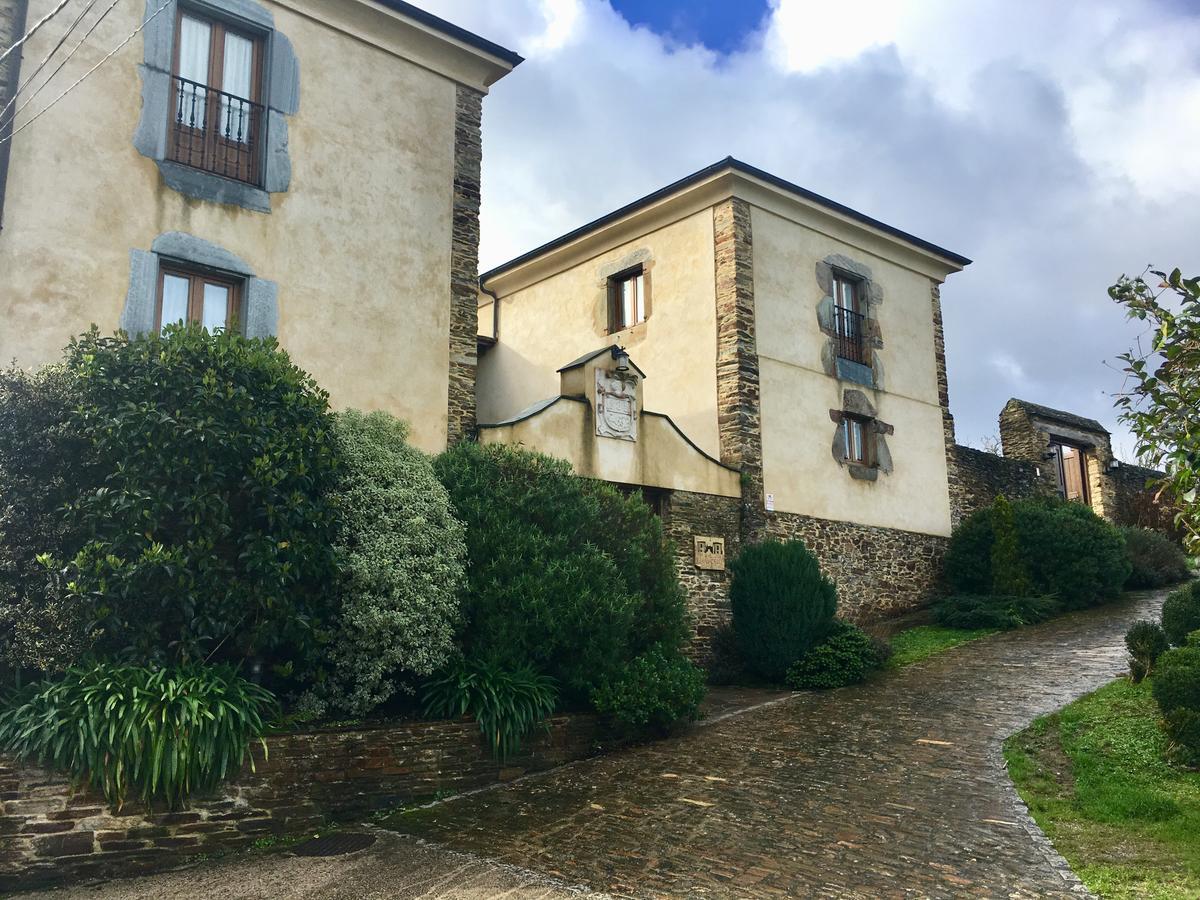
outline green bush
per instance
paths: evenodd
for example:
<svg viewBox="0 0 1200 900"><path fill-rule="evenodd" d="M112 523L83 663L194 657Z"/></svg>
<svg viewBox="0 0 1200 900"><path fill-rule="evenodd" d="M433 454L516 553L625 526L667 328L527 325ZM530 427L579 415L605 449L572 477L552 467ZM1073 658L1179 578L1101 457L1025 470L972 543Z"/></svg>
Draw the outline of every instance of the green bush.
<svg viewBox="0 0 1200 900"><path fill-rule="evenodd" d="M1040 498L1011 503L1020 556L1028 573L1031 593L1057 596L1066 609L1084 608L1115 598L1122 589L1131 569L1120 532L1083 504ZM994 592L996 581L993 563L997 511L993 506L978 511L961 524L952 535L945 562L945 574L951 589L958 594L986 595Z"/></svg>
<svg viewBox="0 0 1200 900"><path fill-rule="evenodd" d="M1173 711L1165 717L1164 728L1169 741L1167 753L1170 760L1180 765L1192 768L1200 767L1200 710L1180 708Z"/></svg>
<svg viewBox="0 0 1200 900"><path fill-rule="evenodd" d="M786 676L787 684L795 689L822 689L835 688L862 682L870 673L883 665L887 657L878 642L850 622L836 621L828 636L789 668Z"/></svg>
<svg viewBox="0 0 1200 900"><path fill-rule="evenodd" d="M312 715L322 713L327 706L352 716L362 716L390 698L398 690L398 678L430 675L445 666L454 650L453 637L459 617L460 594L465 582L464 559L466 550L463 526L452 516L447 492L434 475L429 458L406 442L405 424L382 411L366 414L351 410L334 416L335 451L342 464L330 499L342 512L342 524L337 543L340 605L322 679L306 696L304 705Z"/></svg>
<svg viewBox="0 0 1200 900"><path fill-rule="evenodd" d="M1162 609L1162 625L1172 645L1181 646L1186 645L1188 636L1191 632L1200 629L1200 581L1194 581L1168 595Z"/></svg>
<svg viewBox="0 0 1200 900"><path fill-rule="evenodd" d="M1125 637L1125 642L1131 657L1130 661L1131 677L1135 684L1152 673L1159 658L1170 646L1166 633L1158 623L1144 620L1133 623Z"/></svg>
<svg viewBox="0 0 1200 900"><path fill-rule="evenodd" d="M746 680L747 674L738 650L736 636L731 625L723 625L713 632L711 640L711 653L707 668L708 683L714 685L729 685L742 683Z"/></svg>
<svg viewBox="0 0 1200 900"><path fill-rule="evenodd" d="M1158 660L1157 669L1151 683L1153 696L1165 716L1177 709L1189 709L1200 711L1200 647L1178 647L1163 653Z"/></svg>
<svg viewBox="0 0 1200 900"><path fill-rule="evenodd" d="M524 739L549 717L556 707L558 696L554 680L525 667L509 670L493 664L458 660L443 675L428 682L424 688L425 715L441 717L473 716L477 721L484 740L496 759L502 762L518 751Z"/></svg>
<svg viewBox="0 0 1200 900"><path fill-rule="evenodd" d="M281 664L280 673L315 656L331 605L336 517L326 498L336 468L326 394L270 340L248 340L230 332L213 335L194 325L139 339L101 337L95 330L71 342L66 352L63 395L71 400L64 422L50 414L51 444L60 434L79 444L80 465L70 472L71 457L59 460L61 485L42 501L65 504L42 513L61 518L52 543L43 547L45 568L41 585L26 581L22 604L72 610L73 619L88 622L86 640L99 656L138 663L257 658ZM10 459L8 478L42 477L44 461L30 459L28 470Z"/></svg>
<svg viewBox="0 0 1200 900"><path fill-rule="evenodd" d="M90 668L71 668L58 680L36 683L20 693L0 714L0 747L14 756L65 772L84 785L100 789L109 803L119 809L131 794L147 804L162 799L177 808L189 794L210 792L221 780L241 770L249 742L261 738L266 722L277 712L272 693L239 677L230 667L189 665L172 669L101 664Z"/></svg>
<svg viewBox="0 0 1200 900"><path fill-rule="evenodd" d="M1011 629L1044 621L1061 612L1061 606L1055 598L1048 596L1006 596L954 594L939 601L934 607L934 617L938 624L951 628L967 630L982 629Z"/></svg>
<svg viewBox="0 0 1200 900"><path fill-rule="evenodd" d="M638 495L626 497L610 485L573 476L568 463L512 447L463 442L436 458L433 468L448 491L456 514L466 525L468 572L460 640L467 660L490 662L511 670L527 666L556 678L568 706L586 706L594 689L619 677L631 661L656 645L676 652L690 636L684 593L678 584L671 548L663 536L660 522Z"/></svg>
<svg viewBox="0 0 1200 900"><path fill-rule="evenodd" d="M731 565L732 577L730 592L734 629L740 656L751 671L768 681L779 683L785 679L789 667L825 638L832 630L836 609L836 592L834 586L821 572L817 560L800 541L768 541L746 546Z"/></svg>
<svg viewBox="0 0 1200 900"><path fill-rule="evenodd" d="M1159 532L1143 528L1127 527L1121 529L1126 545L1126 554L1133 569L1124 586L1128 589L1150 589L1178 583L1187 579L1190 574L1185 556L1180 545Z"/></svg>
<svg viewBox="0 0 1200 900"><path fill-rule="evenodd" d="M678 653L655 647L631 662L619 676L597 688L593 695L593 705L599 713L610 716L622 731L630 734L665 733L678 722L693 721L698 717L700 704L705 694L704 672Z"/></svg>
<svg viewBox="0 0 1200 900"><path fill-rule="evenodd" d="M992 593L999 596L1011 596L1022 597L1030 595L1033 591L1027 567L1021 554L1015 516L1012 506L1003 496L998 496L993 503L993 527L994 537L991 552Z"/></svg>
<svg viewBox="0 0 1200 900"><path fill-rule="evenodd" d="M79 494L79 485L90 481L83 440L73 429L69 416L77 400L70 371L58 364L31 373L15 368L0 372L0 668L61 672L81 659L92 643L85 612L79 605L59 597L47 597L47 573L37 556L66 545L67 533L62 508Z"/></svg>

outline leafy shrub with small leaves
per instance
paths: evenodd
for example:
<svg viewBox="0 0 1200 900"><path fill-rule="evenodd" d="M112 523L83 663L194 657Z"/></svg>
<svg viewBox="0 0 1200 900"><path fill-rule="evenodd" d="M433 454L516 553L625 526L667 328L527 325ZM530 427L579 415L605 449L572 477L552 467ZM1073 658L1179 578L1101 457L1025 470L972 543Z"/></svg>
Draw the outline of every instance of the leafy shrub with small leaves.
<svg viewBox="0 0 1200 900"><path fill-rule="evenodd" d="M773 683L783 683L790 666L823 640L833 628L836 610L836 589L823 574L815 557L801 542L767 540L744 548L731 565L732 577L730 592L734 629L741 658L753 673Z"/></svg>
<svg viewBox="0 0 1200 900"><path fill-rule="evenodd" d="M852 623L838 620L828 636L789 668L787 674L787 684L794 689L829 689L860 683L873 671L881 667L887 659L878 642Z"/></svg>
<svg viewBox="0 0 1200 900"><path fill-rule="evenodd" d="M1170 755L1175 761L1188 765L1200 764L1200 646L1184 646L1169 650L1162 654L1151 682L1152 694L1163 715L1166 732L1171 742Z"/></svg>
<svg viewBox="0 0 1200 900"><path fill-rule="evenodd" d="M17 694L0 713L0 748L18 758L63 771L83 785L100 789L110 804L119 809L131 796L147 804L160 799L177 808L190 794L208 792L225 778L240 771L250 742L260 740L266 724L278 711L272 693L240 677L230 666L185 665L174 669L103 664L70 669L57 680L35 683Z"/></svg>
<svg viewBox="0 0 1200 900"><path fill-rule="evenodd" d="M625 496L611 485L575 476L566 462L513 447L462 442L435 459L434 470L448 491L456 515L466 526L468 568L460 642L466 659L493 662L509 670L527 666L555 677L567 706L586 706L594 689L619 676L629 662L656 645L678 649L690 638L690 623L671 548L663 535L661 522L639 495Z"/></svg>
<svg viewBox="0 0 1200 900"><path fill-rule="evenodd" d="M991 554L992 591L995 595L1022 597L1030 595L1033 591L1027 567L1021 555L1015 517L1012 506L1003 495L997 496L993 504L993 529L994 537Z"/></svg>
<svg viewBox="0 0 1200 900"><path fill-rule="evenodd" d="M352 716L363 716L393 696L407 678L430 675L445 666L454 652L453 636L459 617L460 593L465 583L465 529L452 515L447 492L434 475L429 457L407 443L406 424L383 412L363 413L349 409L334 416L333 437L341 465L330 500L341 510L342 523L337 542L339 608L317 683L305 696L303 705L310 714L320 714L327 706Z"/></svg>
<svg viewBox="0 0 1200 900"><path fill-rule="evenodd" d="M699 706L705 695L704 672L681 654L656 647L632 661L618 677L600 686L593 694L593 705L600 714L609 716L622 732L633 735L667 733L676 723L693 721L699 716Z"/></svg>
<svg viewBox="0 0 1200 900"><path fill-rule="evenodd" d="M447 669L444 674L429 681L424 688L424 709L426 715L434 717L454 717L472 715L477 721L484 741L496 759L503 762L519 750L523 741L554 712L559 697L554 680L527 667L508 670L494 664L459 660Z"/></svg>
<svg viewBox="0 0 1200 900"><path fill-rule="evenodd" d="M1020 558L1028 574L1031 593L1057 596L1065 609L1078 609L1096 605L1116 597L1122 589L1131 569L1120 532L1083 504L1042 498L1011 502ZM984 595L995 593L996 574L993 570L993 553L996 537L997 510L993 506L979 510L963 522L953 533L945 560L945 574L952 591L959 594Z"/></svg>
<svg viewBox="0 0 1200 900"><path fill-rule="evenodd" d="M1194 581L1170 594L1164 602L1162 610L1162 625L1171 643L1176 646L1186 645L1188 636L1191 632L1200 628L1200 581Z"/></svg>
<svg viewBox="0 0 1200 900"><path fill-rule="evenodd" d="M1151 674L1158 659L1171 646L1166 634L1159 623L1143 620L1134 623L1126 633L1125 642L1130 655L1130 669L1133 682L1138 683Z"/></svg>
<svg viewBox="0 0 1200 900"><path fill-rule="evenodd" d="M1125 586L1129 589L1152 589L1178 583L1187 579L1190 574L1186 558L1180 545L1161 533L1143 528L1126 527L1121 529L1126 545L1126 550L1132 569Z"/></svg>
<svg viewBox="0 0 1200 900"><path fill-rule="evenodd" d="M954 594L939 601L934 608L934 617L938 624L951 628L967 630L980 629L1011 629L1044 621L1061 612L1062 607L1055 598L1048 596L1007 596Z"/></svg>

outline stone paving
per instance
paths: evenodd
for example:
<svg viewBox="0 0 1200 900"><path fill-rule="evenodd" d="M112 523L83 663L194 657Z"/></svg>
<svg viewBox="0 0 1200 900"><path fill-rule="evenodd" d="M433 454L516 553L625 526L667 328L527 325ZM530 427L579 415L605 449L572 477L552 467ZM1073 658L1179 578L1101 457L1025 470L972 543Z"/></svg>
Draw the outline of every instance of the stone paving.
<svg viewBox="0 0 1200 900"><path fill-rule="evenodd" d="M1156 614L1163 594L1145 593L1104 608L975 642L864 685L832 692L800 694L692 732L683 738L642 746L397 816L389 826L451 847L621 896L1005 897L1018 898L1078 896L1087 893L1029 818L1004 770L1000 749L1003 739L1036 718L1103 684L1124 670L1123 634L1131 621Z"/></svg>

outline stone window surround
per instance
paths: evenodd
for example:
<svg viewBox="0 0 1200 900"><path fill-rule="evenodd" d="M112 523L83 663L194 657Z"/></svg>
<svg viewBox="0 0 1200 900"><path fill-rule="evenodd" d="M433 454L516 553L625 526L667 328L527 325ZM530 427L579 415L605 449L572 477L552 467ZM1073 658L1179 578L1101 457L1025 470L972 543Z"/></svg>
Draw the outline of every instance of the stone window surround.
<svg viewBox="0 0 1200 900"><path fill-rule="evenodd" d="M253 0L171 0L159 13L160 0L146 0L145 18L150 19L144 30L144 62L138 66L142 87L142 108L133 143L140 154L155 161L167 186L191 198L239 206L254 211L270 213L270 194L288 190L292 167L288 151L288 116L297 113L299 100L299 68L289 40L274 27L274 14ZM175 27L180 1L185 7L235 22L263 36L264 48L262 103L266 109L263 138L260 142L263 175L260 187L166 160L171 102Z"/></svg>
<svg viewBox="0 0 1200 900"><path fill-rule="evenodd" d="M841 254L831 254L816 263L815 276L822 295L817 307L818 324L822 333L829 337L822 354L824 366L827 373L841 381L848 381L875 389L882 389L883 379L882 362L876 350L882 348L883 344L875 311L883 301L883 291L869 267ZM833 291L833 279L836 274L856 281L860 286L859 311L863 316L863 346L870 359L870 365L865 365L840 358L837 353L837 332Z"/></svg>
<svg viewBox="0 0 1200 900"><path fill-rule="evenodd" d="M641 248L623 254L620 258L600 266L596 271L596 279L597 291L600 298L597 302L598 313L597 319L603 326L598 333L604 337L628 331L644 325L651 317L653 300L652 287L652 272L654 265L654 259L649 249ZM620 329L612 329L611 303L613 302L612 289L612 280L640 266L643 277L643 302L644 316L643 321Z"/></svg>
<svg viewBox="0 0 1200 900"><path fill-rule="evenodd" d="M832 446L832 455L839 465L846 468L851 477L863 481L873 482L877 480L879 473L891 474L894 465L885 436L894 434L894 426L879 420L875 409L862 391L847 388L843 394L842 408L829 409L830 419L834 424L834 434ZM863 421L867 424L871 442L870 456L872 465L864 465L847 459L845 455L842 422L849 416Z"/></svg>
<svg viewBox="0 0 1200 900"><path fill-rule="evenodd" d="M153 242L149 251L134 249L130 250L130 282L124 306L118 326L132 337L153 332L156 319L160 267L163 262L174 262L209 270L233 277L242 283L241 309L238 318L241 332L247 337L258 338L275 336L278 325L278 287L275 282L256 277L249 265L232 253L208 241L180 232L168 232L158 236Z"/></svg>

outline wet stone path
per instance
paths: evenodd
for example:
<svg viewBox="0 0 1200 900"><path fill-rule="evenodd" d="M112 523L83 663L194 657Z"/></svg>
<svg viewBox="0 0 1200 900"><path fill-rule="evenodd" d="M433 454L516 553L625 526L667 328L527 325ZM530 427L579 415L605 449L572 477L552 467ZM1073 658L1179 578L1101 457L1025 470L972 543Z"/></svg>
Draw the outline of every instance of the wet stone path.
<svg viewBox="0 0 1200 900"><path fill-rule="evenodd" d="M803 694L700 728L679 739L643 746L395 817L388 826L435 842L619 896L984 897L1077 897L1086 893L1028 816L1004 770L1000 743L1030 721L1113 679L1125 669L1124 633L1131 621L1156 614L1163 595L1147 592L1113 605L975 642L855 688Z"/></svg>

